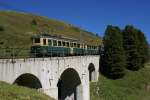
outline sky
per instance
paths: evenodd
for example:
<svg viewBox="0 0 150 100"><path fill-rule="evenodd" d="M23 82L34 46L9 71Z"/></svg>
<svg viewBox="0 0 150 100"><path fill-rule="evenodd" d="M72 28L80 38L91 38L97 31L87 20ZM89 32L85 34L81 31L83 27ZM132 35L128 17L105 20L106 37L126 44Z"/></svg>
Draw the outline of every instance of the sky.
<svg viewBox="0 0 150 100"><path fill-rule="evenodd" d="M107 25L111 25L118 26L122 29L127 25L132 25L141 30L145 33L146 36L149 43L150 43L150 0L0 0L0 10L13 10L21 12L30 13L43 16L54 19L69 23L96 34L97 33L102 37L104 34Z"/></svg>

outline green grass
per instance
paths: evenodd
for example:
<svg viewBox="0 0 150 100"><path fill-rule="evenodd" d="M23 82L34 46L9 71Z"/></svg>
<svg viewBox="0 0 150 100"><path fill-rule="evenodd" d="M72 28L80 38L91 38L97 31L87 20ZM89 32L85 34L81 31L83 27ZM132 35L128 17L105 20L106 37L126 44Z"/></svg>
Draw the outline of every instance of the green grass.
<svg viewBox="0 0 150 100"><path fill-rule="evenodd" d="M42 93L38 92L35 90L27 88L14 85L10 85L10 84L4 82L0 82L0 100L55 100L50 97Z"/></svg>
<svg viewBox="0 0 150 100"><path fill-rule="evenodd" d="M60 35L73 38L80 39L82 32L82 41L88 44L96 45L100 45L102 42L100 38L96 36L91 33L84 30L80 30L80 28L64 22L55 20L53 19L49 19L45 17L35 15L31 14L28 14L11 11L0 11L0 27L3 27L3 30L0 30L0 48L3 47L19 47L30 48L31 44L31 38L32 36L37 34L40 32L48 32L51 34ZM34 19L37 23L37 25L31 23Z"/></svg>
<svg viewBox="0 0 150 100"><path fill-rule="evenodd" d="M150 91L146 90L146 87L148 83L150 87L150 63L148 64L146 64L145 67L138 71L126 71L126 76L124 78L116 80L107 79L107 78L101 75L99 78L99 81L96 83L91 83L91 91L90 89L91 95L91 100L150 100Z"/></svg>

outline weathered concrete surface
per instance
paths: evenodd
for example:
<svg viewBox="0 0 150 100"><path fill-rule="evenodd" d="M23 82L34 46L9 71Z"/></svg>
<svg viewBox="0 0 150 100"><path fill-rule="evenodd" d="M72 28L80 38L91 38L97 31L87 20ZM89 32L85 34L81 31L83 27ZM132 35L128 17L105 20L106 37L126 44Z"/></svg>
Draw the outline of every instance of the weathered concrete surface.
<svg viewBox="0 0 150 100"><path fill-rule="evenodd" d="M39 90L41 90L45 93L49 95L57 100L58 98L58 87L57 87L59 79L61 78L61 76L65 70L69 69L73 69L79 75L77 75L81 81L81 83L80 85L76 87L76 92L71 95L70 96L70 97L76 95L76 100L90 100L89 93L89 70L88 68L91 63L94 65L95 69L94 73L90 73L93 75L94 79L93 81L97 81L98 79L99 71L98 73L99 67L99 56L73 56L69 57L62 57L44 58L40 58L18 59L14 59L14 60L13 64L11 59L1 59L0 62L0 79L1 81L5 81L12 84L21 76L25 74L27 74L35 76L39 81L42 87L43 88ZM67 99L62 99L65 100Z"/></svg>

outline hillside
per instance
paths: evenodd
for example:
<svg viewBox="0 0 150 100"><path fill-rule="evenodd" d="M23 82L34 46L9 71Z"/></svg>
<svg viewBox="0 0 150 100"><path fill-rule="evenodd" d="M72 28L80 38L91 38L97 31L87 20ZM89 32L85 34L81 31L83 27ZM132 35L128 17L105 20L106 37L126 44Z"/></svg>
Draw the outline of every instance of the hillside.
<svg viewBox="0 0 150 100"><path fill-rule="evenodd" d="M139 71L131 71L127 70L126 73L127 73L124 78L116 80L107 79L106 77L102 76L99 77L99 81L96 83L91 83L91 100L150 100L150 67L150 63L145 65L145 68L143 68Z"/></svg>
<svg viewBox="0 0 150 100"><path fill-rule="evenodd" d="M11 11L0 11L0 47L20 47L29 48L31 45L31 37L34 35L39 33L40 32L47 32L50 34L60 35L73 38L80 39L80 37L82 37L82 41L88 44L92 44L94 45L101 44L101 39L91 33L84 30L79 30L81 29L70 24L67 24L63 22L54 20L52 19L48 19L48 18L35 15L22 13Z"/></svg>
<svg viewBox="0 0 150 100"><path fill-rule="evenodd" d="M28 88L18 86L12 85L9 84L4 82L0 82L0 100L55 100L46 95L36 91L37 90L33 90Z"/></svg>

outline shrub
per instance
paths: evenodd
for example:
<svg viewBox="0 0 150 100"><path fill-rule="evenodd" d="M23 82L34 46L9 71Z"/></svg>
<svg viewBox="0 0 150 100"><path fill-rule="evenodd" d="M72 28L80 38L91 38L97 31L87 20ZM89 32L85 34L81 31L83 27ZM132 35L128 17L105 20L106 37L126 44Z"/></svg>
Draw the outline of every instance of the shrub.
<svg viewBox="0 0 150 100"><path fill-rule="evenodd" d="M37 25L37 22L34 18L31 23L33 24L31 25Z"/></svg>
<svg viewBox="0 0 150 100"><path fill-rule="evenodd" d="M0 27L0 31L4 31L4 28L1 24Z"/></svg>

